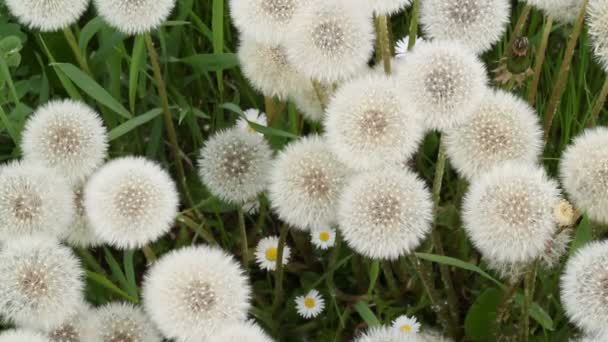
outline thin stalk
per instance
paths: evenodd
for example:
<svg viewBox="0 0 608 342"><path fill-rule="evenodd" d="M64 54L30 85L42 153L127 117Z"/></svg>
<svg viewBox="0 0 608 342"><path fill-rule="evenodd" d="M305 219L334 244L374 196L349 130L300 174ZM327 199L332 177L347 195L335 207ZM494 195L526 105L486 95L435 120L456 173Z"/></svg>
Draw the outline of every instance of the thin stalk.
<svg viewBox="0 0 608 342"><path fill-rule="evenodd" d="M414 47L416 42L418 27L418 20L419 12L420 0L414 0L412 7L411 18L409 32L408 50L412 50Z"/></svg>
<svg viewBox="0 0 608 342"><path fill-rule="evenodd" d="M397 286L397 284L391 265L389 261L383 261L382 260L381 265L389 290L395 298L399 298L400 296L400 292Z"/></svg>
<svg viewBox="0 0 608 342"><path fill-rule="evenodd" d="M512 301L512 299L518 288L520 283L520 278L516 279L513 279L510 283L508 287L504 291L502 299L497 308L496 315L496 327L500 327L507 318L508 317L508 313L510 309L510 304Z"/></svg>
<svg viewBox="0 0 608 342"><path fill-rule="evenodd" d="M522 341L527 342L529 339L530 329L529 314L529 310L534 294L536 274L537 262L534 262L525 276L524 283L524 298L522 308Z"/></svg>
<svg viewBox="0 0 608 342"><path fill-rule="evenodd" d="M92 73L89 67L86 57L83 55L76 38L70 26L68 26L63 29L63 33L65 37L67 42L71 49L81 69L87 73L87 74L92 75Z"/></svg>
<svg viewBox="0 0 608 342"><path fill-rule="evenodd" d="M579 37L582 31L586 10L589 0L583 0L581 9L568 42L566 51L559 71L557 80L553 89L545 114L543 127L544 129L544 140L546 141L549 135L554 117L561 100L566 84L572 60L574 55L574 51L577 45Z"/></svg>
<svg viewBox="0 0 608 342"><path fill-rule="evenodd" d="M320 82L313 80L312 79L312 84L316 94L320 102L322 109L325 110L328 104L329 100L329 96L324 86Z"/></svg>
<svg viewBox="0 0 608 342"><path fill-rule="evenodd" d="M248 270L249 262L249 258L248 243L246 227L245 219L243 210L240 205L237 210L238 222L239 229L241 237L241 249L243 266Z"/></svg>
<svg viewBox="0 0 608 342"><path fill-rule="evenodd" d="M538 94L538 88L543 65L545 60L547 46L553 23L553 16L548 16L543 27L543 32L540 44L538 50L536 54L534 65L534 73L532 82L529 89L528 98L528 102L531 106L535 107L537 94Z"/></svg>
<svg viewBox="0 0 608 342"><path fill-rule="evenodd" d="M266 96L264 97L265 111L267 116L268 126L270 127L271 125L274 121L276 117L277 113L277 108L276 103L273 97Z"/></svg>
<svg viewBox="0 0 608 342"><path fill-rule="evenodd" d="M606 99L608 95L608 75L605 80L602 88L599 95L598 96L593 107L592 112L590 126L594 126L599 118L599 116L606 102Z"/></svg>
<svg viewBox="0 0 608 342"><path fill-rule="evenodd" d="M142 251L144 255L148 265L152 264L153 263L157 260L157 258L156 254L150 246L151 245L145 245L142 249Z"/></svg>
<svg viewBox="0 0 608 342"><path fill-rule="evenodd" d="M530 13L532 6L528 4L526 4L519 16L513 31L509 40L508 45L507 55L510 55L512 53L515 42L517 38L521 36L526 23Z"/></svg>
<svg viewBox="0 0 608 342"><path fill-rule="evenodd" d="M284 275L283 254L288 231L288 226L283 224L280 228L279 242L277 249L277 254L275 276L275 294L272 311L274 314L278 310L283 300L283 279Z"/></svg>
<svg viewBox="0 0 608 342"><path fill-rule="evenodd" d="M189 207L194 207L194 204L190 196L186 181L185 170L180 155L180 150L177 138L177 134L173 122L172 115L170 111L165 82L164 82L157 54L150 32L146 32L144 35L144 39L146 44L149 57L152 66L158 94L161 99L165 126L171 149L172 157L175 163L178 177L178 184L180 184L188 202Z"/></svg>
<svg viewBox="0 0 608 342"><path fill-rule="evenodd" d="M389 21L387 15L381 15L376 18L376 27L378 43L378 46L380 50L383 63L384 71L388 76L391 72L391 65L392 51L390 39L389 28Z"/></svg>

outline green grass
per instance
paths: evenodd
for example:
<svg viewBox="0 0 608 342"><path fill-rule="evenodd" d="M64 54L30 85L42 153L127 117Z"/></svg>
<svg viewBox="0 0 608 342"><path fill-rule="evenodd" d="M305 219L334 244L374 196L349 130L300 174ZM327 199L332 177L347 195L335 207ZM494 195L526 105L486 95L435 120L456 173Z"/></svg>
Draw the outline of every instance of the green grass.
<svg viewBox="0 0 608 342"><path fill-rule="evenodd" d="M88 61L90 75L80 67L63 34L31 32L8 16L5 8L0 4L0 161L20 158L18 144L25 120L33 110L50 99L68 97L85 101L100 112L110 132L112 158L135 154L158 160L175 174L175 168L163 128L162 110L142 38L125 37L107 26L90 10L74 29L79 48ZM225 250L240 255L237 209L214 199L201 184L196 174L195 163L199 149L210 134L234 123L240 109L264 108L264 98L255 92L241 74L235 54L239 36L229 20L227 0L180 0L170 21L153 35L159 53L186 170L188 187L196 207L204 214L202 220L191 217L192 208L185 206L171 234L151 246L157 255L186 245L216 241ZM386 324L400 314L416 315L426 325L439 328L436 315L416 273L408 259L392 263L377 263L356 255L345 245L323 253L311 247L307 234L290 230L286 242L295 249L294 257L286 268L283 282L284 300L272 308L276 292L274 275L251 266L249 272L254 291L252 316L279 341L344 341L371 325ZM432 267L432 275L441 298L447 298L440 277L440 265L448 265L456 290L459 326L464 340L494 341L493 315L508 284L486 269L464 233L459 218L459 208L467 185L447 165L437 220L448 258L436 255L429 242L420 247L418 256L426 267ZM550 173L555 176L559 155L572 139L586 127L594 104L606 77L591 55L588 34L583 30L576 49L563 96L550 133L543 160ZM77 251L87 271L87 300L98 305L115 300L139 302L141 281L146 269L146 261L141 251L122 252L108 248ZM539 270L530 316L530 341L564 341L577 331L568 322L559 301L559 277L562 267L552 271ZM555 23L551 34L535 106L540 116L544 115L572 27ZM285 106L270 129L260 129L277 151L297 136L320 130L320 126L303 123L293 106ZM279 234L282 223L269 212L267 200L262 200L261 214L245 217L251 250L262 236ZM307 321L297 317L292 300L311 288L316 288L326 297L327 307L321 319ZM429 134L415 159L418 172L431 186L438 152L438 136ZM524 67L533 60L535 47L539 44L544 19L541 12L533 10L524 32L529 39L528 57L508 63ZM508 48L508 39L523 5L515 2L508 35L491 51L482 56L489 70L496 69ZM506 334L519 332L524 291L520 286L506 322L500 329ZM408 35L411 19L409 11L392 18L393 38ZM586 219L578 227L574 248L598 235ZM528 91L529 77L522 88L512 90L526 99ZM606 122L603 110L598 125Z"/></svg>

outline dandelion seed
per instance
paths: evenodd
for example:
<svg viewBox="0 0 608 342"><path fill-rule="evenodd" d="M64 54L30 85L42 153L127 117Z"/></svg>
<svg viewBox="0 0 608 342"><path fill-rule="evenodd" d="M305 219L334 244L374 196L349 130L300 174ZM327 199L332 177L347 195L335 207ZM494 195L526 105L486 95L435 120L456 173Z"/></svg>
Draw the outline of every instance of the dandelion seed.
<svg viewBox="0 0 608 342"><path fill-rule="evenodd" d="M411 52L399 67L398 72L400 88L410 102L410 110L422 114L429 128L447 130L463 122L480 104L486 93L487 78L484 65L475 55L462 45L452 42L429 42L419 46Z"/></svg>
<svg viewBox="0 0 608 342"><path fill-rule="evenodd" d="M102 240L120 249L137 248L157 239L170 230L177 214L178 202L178 196L175 184L167 172L154 162L138 157L123 157L109 162L93 175L85 187L84 204L88 219L95 233Z"/></svg>
<svg viewBox="0 0 608 342"><path fill-rule="evenodd" d="M339 160L353 169L360 170L376 169L387 164L397 164L408 158L414 154L424 134L424 130L417 112L412 111L409 103L403 100L393 79L384 75L372 75L349 82L343 85L334 96L328 107L325 121L326 135L330 149L335 153Z"/></svg>
<svg viewBox="0 0 608 342"><path fill-rule="evenodd" d="M586 213L591 220L604 224L608 223L608 128L599 127L586 130L583 134L575 139L572 145L568 147L562 155L560 163L560 178L565 189L576 208Z"/></svg>
<svg viewBox="0 0 608 342"><path fill-rule="evenodd" d="M364 69L373 52L374 30L370 12L360 10L365 7L364 0L341 0L331 1L315 0L300 14L294 18L291 29L291 34L285 45L288 57L295 67L308 77L326 83L346 80Z"/></svg>
<svg viewBox="0 0 608 342"><path fill-rule="evenodd" d="M551 16L560 22L567 23L573 23L577 18L582 6L582 0L526 0L526 2L533 6L537 7L539 9L544 11L547 16Z"/></svg>
<svg viewBox="0 0 608 342"><path fill-rule="evenodd" d="M21 146L26 160L38 162L55 169L72 183L81 182L102 164L107 154L107 133L98 114L85 104L77 101L69 100L59 100L50 102L38 109L28 120L23 134Z"/></svg>
<svg viewBox="0 0 608 342"><path fill-rule="evenodd" d="M401 11L405 8L411 4L411 0L369 0L373 10L377 15L392 15L397 13Z"/></svg>
<svg viewBox="0 0 608 342"><path fill-rule="evenodd" d="M579 249L568 261L561 277L561 300L566 313L572 322L588 334L606 333L606 327L608 323L608 270L605 266L608 262L608 243L604 242L592 242Z"/></svg>
<svg viewBox="0 0 608 342"><path fill-rule="evenodd" d="M6 0L6 4L11 14L15 16L19 22L31 28L39 30L43 32L50 32L60 30L69 26L78 21L78 20L86 10L89 4L89 0Z"/></svg>
<svg viewBox="0 0 608 342"><path fill-rule="evenodd" d="M82 300L84 283L82 270L79 262L70 249L59 245L57 241L44 237L29 237L12 240L0 250L0 314L21 326L47 330L58 326L65 320L76 313Z"/></svg>
<svg viewBox="0 0 608 342"><path fill-rule="evenodd" d="M273 339L266 334L258 325L252 322L241 322L229 324L221 328L207 339L208 342L240 342L244 341L251 342L273 342Z"/></svg>
<svg viewBox="0 0 608 342"><path fill-rule="evenodd" d="M148 272L144 281L143 290L144 305L151 318L165 336L182 341L195 341L213 334L223 324L241 321L245 319L250 306L249 301L251 291L249 283L241 268L230 255L217 248L199 246L183 248L169 253L157 261Z"/></svg>
<svg viewBox="0 0 608 342"><path fill-rule="evenodd" d="M267 118L266 114L256 109L247 109L244 113L246 120L243 118L239 118L236 124L236 126L244 132L252 133L256 133L263 137L263 134L257 132L254 128L249 122L259 125L264 126L268 126Z"/></svg>
<svg viewBox="0 0 608 342"><path fill-rule="evenodd" d="M526 102L508 93L501 91L496 91L485 96L480 105L462 124L446 132L445 136L446 150L451 162L460 173L469 179L475 178L502 163L510 161L516 161L533 164L537 162L542 151L543 146L542 133L537 114Z"/></svg>
<svg viewBox="0 0 608 342"><path fill-rule="evenodd" d="M415 175L410 172L395 168L386 167L381 170L362 173L353 177L346 187L340 199L338 212L339 218L339 228L349 246L362 255L374 259L395 259L413 251L430 231L432 218L432 205L430 193L421 180Z"/></svg>
<svg viewBox="0 0 608 342"><path fill-rule="evenodd" d="M411 317L404 315L398 317L394 320L392 324L392 328L402 333L410 335L417 334L420 330L421 325L415 317Z"/></svg>
<svg viewBox="0 0 608 342"><path fill-rule="evenodd" d="M255 251L256 262L257 262L261 269L269 271L276 271L276 264L278 256L278 251L279 237L275 236L270 236L264 238L259 241ZM282 263L284 265L288 263L291 255L291 250L289 246L285 245L283 250Z"/></svg>
<svg viewBox="0 0 608 342"><path fill-rule="evenodd" d="M43 234L58 237L63 237L72 219L75 211L72 192L66 180L54 171L36 163L14 162L0 166L0 240L17 238L21 236Z"/></svg>
<svg viewBox="0 0 608 342"><path fill-rule="evenodd" d="M593 51L595 56L603 67L605 71L608 71L608 0L593 0L589 2L587 25L593 49Z"/></svg>
<svg viewBox="0 0 608 342"><path fill-rule="evenodd" d="M420 22L426 35L437 40L454 40L466 46L479 54L491 49L492 45L501 39L509 22L510 10L510 0L426 0L421 2L420 17Z"/></svg>
<svg viewBox="0 0 608 342"><path fill-rule="evenodd" d="M498 263L528 263L541 255L545 249L546 242L551 240L557 228L557 223L553 214L554 207L559 203L560 193L556 182L548 178L544 170L536 165L517 163L506 163L485 174L473 181L464 202L463 217L465 229L473 242L486 258Z"/></svg>
<svg viewBox="0 0 608 342"><path fill-rule="evenodd" d="M313 244L318 248L325 250L335 245L336 233L335 229L329 228L322 228L318 229L312 229L310 233L311 235L311 240Z"/></svg>
<svg viewBox="0 0 608 342"><path fill-rule="evenodd" d="M98 329L96 329L94 336L90 341L99 342L161 342L163 340L156 328L142 309L133 305L124 303L110 303L96 309L93 315L93 319L98 322Z"/></svg>
<svg viewBox="0 0 608 342"><path fill-rule="evenodd" d="M199 165L199 174L203 182L213 194L228 202L241 205L255 198L266 189L268 176L272 159L272 152L267 142L260 135L242 131L236 127L215 134L207 141L200 154Z"/></svg>
<svg viewBox="0 0 608 342"><path fill-rule="evenodd" d="M39 333L26 330L9 330L0 333L0 342L53 342L45 336Z"/></svg>
<svg viewBox="0 0 608 342"><path fill-rule="evenodd" d="M295 298L296 308L297 311L300 316L307 319L314 318L321 314L325 307L325 302L323 298L318 291L313 289L304 296L298 296Z"/></svg>
<svg viewBox="0 0 608 342"><path fill-rule="evenodd" d="M141 34L152 31L160 27L163 22L166 21L176 4L176 0L93 0L99 14L108 24L124 34L131 35Z"/></svg>
<svg viewBox="0 0 608 342"><path fill-rule="evenodd" d="M273 208L282 220L297 228L304 230L329 224L336 223L335 210L338 198L346 180L348 173L345 166L337 160L328 148L326 140L314 135L299 140L290 144L280 153L275 162L270 177L269 197Z"/></svg>

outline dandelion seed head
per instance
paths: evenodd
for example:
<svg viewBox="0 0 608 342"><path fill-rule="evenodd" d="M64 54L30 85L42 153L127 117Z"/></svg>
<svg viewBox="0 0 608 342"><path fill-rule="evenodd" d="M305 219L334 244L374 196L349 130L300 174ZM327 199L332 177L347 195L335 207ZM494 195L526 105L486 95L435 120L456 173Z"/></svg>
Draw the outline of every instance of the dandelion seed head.
<svg viewBox="0 0 608 342"><path fill-rule="evenodd" d="M78 21L78 20L86 10L89 4L89 0L6 0L6 4L11 14L15 16L19 22L33 29L39 30L43 32L51 32L60 30L69 26Z"/></svg>
<svg viewBox="0 0 608 342"><path fill-rule="evenodd" d="M325 307L325 301L322 296L318 291L313 289L303 296L298 296L295 298L296 310L301 317L308 319L314 318L320 315L323 311Z"/></svg>
<svg viewBox="0 0 608 342"><path fill-rule="evenodd" d="M272 338L267 335L258 325L252 322L239 322L225 325L207 339L210 342L239 342L243 341L252 342L273 342Z"/></svg>
<svg viewBox="0 0 608 342"><path fill-rule="evenodd" d="M78 308L77 312L66 319L58 326L46 332L52 342L81 342L88 341L99 328L98 323L93 320L93 310L85 303L81 303Z"/></svg>
<svg viewBox="0 0 608 342"><path fill-rule="evenodd" d="M192 341L212 335L222 324L241 321L245 319L250 306L249 301L251 291L248 278L244 274L242 269L232 257L219 249L205 246L183 248L169 253L157 261L148 272L145 279L143 289L144 306L153 321L165 336L183 341Z"/></svg>
<svg viewBox="0 0 608 342"><path fill-rule="evenodd" d="M75 212L72 223L69 226L63 239L68 245L81 248L86 248L100 246L102 242L95 233L87 217L84 202L84 191L85 183L83 182L73 187L74 191L74 200Z"/></svg>
<svg viewBox="0 0 608 342"><path fill-rule="evenodd" d="M23 341L30 342L54 342L47 338L47 337L40 333L27 330L18 329L20 330L8 330L0 333L0 342L25 342Z"/></svg>
<svg viewBox="0 0 608 342"><path fill-rule="evenodd" d="M569 228L565 228L558 232L549 240L545 242L545 248L543 252L540 257L541 265L550 270L556 267L559 263L568 250L569 245L572 240L573 236L573 229Z"/></svg>
<svg viewBox="0 0 608 342"><path fill-rule="evenodd" d="M573 23L577 18L582 6L582 0L526 0L527 3L545 12L545 16L551 16L560 22L565 23Z"/></svg>
<svg viewBox="0 0 608 342"><path fill-rule="evenodd" d="M140 247L158 238L170 230L176 217L179 200L175 184L167 172L154 162L138 157L122 157L108 163L92 176L85 189L84 204L88 219L95 233L101 240L121 249Z"/></svg>
<svg viewBox="0 0 608 342"><path fill-rule="evenodd" d="M362 255L374 259L395 259L414 250L428 233L431 227L432 205L429 192L422 181L412 173L395 168L386 167L381 170L370 172L365 172L355 176L349 181L340 199L338 212L339 220L339 228L349 246Z"/></svg>
<svg viewBox="0 0 608 342"><path fill-rule="evenodd" d="M401 11L411 4L411 0L368 0L374 12L378 15L392 15L397 13Z"/></svg>
<svg viewBox="0 0 608 342"><path fill-rule="evenodd" d="M314 123L322 121L325 115L325 111L318 94L310 81L309 83L304 84L291 94L291 99L306 120ZM321 91L327 92L329 90L329 86L325 85L321 85Z"/></svg>
<svg viewBox="0 0 608 342"><path fill-rule="evenodd" d="M98 328L95 332L90 341L95 342L161 342L163 340L156 328L142 309L131 304L123 303L110 303L96 309L92 318L98 322Z"/></svg>
<svg viewBox="0 0 608 342"><path fill-rule="evenodd" d="M542 133L536 113L527 103L509 93L498 91L486 95L479 106L471 116L467 117L464 122L445 133L446 150L451 162L460 173L469 179L476 177L502 163L510 161L518 161L528 163L536 163L543 148Z"/></svg>
<svg viewBox="0 0 608 342"><path fill-rule="evenodd" d="M386 326L379 326L370 328L362 334L356 338L355 338L354 342L380 342L378 341L387 342L402 342L404 339L403 334L399 331Z"/></svg>
<svg viewBox="0 0 608 342"><path fill-rule="evenodd" d="M333 223L336 219L335 214L336 203L345 183L348 172L346 168L329 150L326 140L316 135L312 135L301 139L290 144L279 154L273 166L270 178L269 196L274 210L282 220L297 228L304 230Z"/></svg>
<svg viewBox="0 0 608 342"><path fill-rule="evenodd" d="M276 271L276 262L278 258L278 253L279 237L275 236L270 236L264 238L259 241L255 251L255 255L256 261L261 269L269 271ZM291 256L291 248L285 244L283 251L282 260L282 264L284 265L288 263Z"/></svg>
<svg viewBox="0 0 608 342"><path fill-rule="evenodd" d="M560 195L556 182L548 178L544 170L532 164L512 163L506 163L497 167L473 181L464 202L463 220L465 224L465 229L475 245L487 259L497 262L514 263L526 263L540 256L544 252L546 242L551 239L557 228L557 223L553 214L554 207L559 203Z"/></svg>
<svg viewBox="0 0 608 342"><path fill-rule="evenodd" d="M124 34L131 35L135 35L149 32L157 29L166 21L176 4L176 0L94 0L95 6L99 14L108 24Z"/></svg>
<svg viewBox="0 0 608 342"><path fill-rule="evenodd" d="M593 0L589 2L589 6L587 11L588 17L587 23L589 34L590 36L594 54L597 59L603 67L605 71L608 71L608 0Z"/></svg>

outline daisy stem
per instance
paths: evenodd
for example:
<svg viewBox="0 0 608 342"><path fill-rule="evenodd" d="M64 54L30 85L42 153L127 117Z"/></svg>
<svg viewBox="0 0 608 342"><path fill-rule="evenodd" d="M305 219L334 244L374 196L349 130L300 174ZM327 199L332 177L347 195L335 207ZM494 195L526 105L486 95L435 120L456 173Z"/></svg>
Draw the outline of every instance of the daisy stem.
<svg viewBox="0 0 608 342"><path fill-rule="evenodd" d="M393 52L391 46L389 30L389 20L387 15L381 15L376 18L376 26L378 43L378 47L380 51L383 62L384 71L388 76L391 72L391 60Z"/></svg>
<svg viewBox="0 0 608 342"><path fill-rule="evenodd" d="M526 23L530 13L532 6L528 4L526 4L519 16L507 45L508 49L507 51L507 55L512 55L514 45L517 39L521 36Z"/></svg>
<svg viewBox="0 0 608 342"><path fill-rule="evenodd" d="M524 280L524 296L522 308L522 341L527 342L529 339L529 310L534 294L536 275L537 266L537 262L533 262L529 270L526 274Z"/></svg>
<svg viewBox="0 0 608 342"><path fill-rule="evenodd" d="M283 255L285 245L289 227L286 225L281 225L280 230L279 241L277 249L276 269L275 274L275 295L272 310L273 314L278 310L283 300L283 278L284 274Z"/></svg>
<svg viewBox="0 0 608 342"><path fill-rule="evenodd" d="M149 265L155 262L157 259L156 255L152 248L151 249L150 245L145 245L142 249L142 251L144 255L146 260Z"/></svg>
<svg viewBox="0 0 608 342"><path fill-rule="evenodd" d="M591 120L589 125L590 127L594 126L599 118L599 116L606 102L606 99L608 95L608 78L607 76L600 92L600 93L595 101L595 103L592 110Z"/></svg>
<svg viewBox="0 0 608 342"><path fill-rule="evenodd" d="M417 37L418 25L418 20L419 12L420 0L414 0L412 7L411 18L409 32L408 50L412 50L414 48L416 41Z"/></svg>
<svg viewBox="0 0 608 342"><path fill-rule="evenodd" d="M241 236L241 249L243 266L247 271L249 264L249 258L248 243L246 227L245 219L243 210L241 206L237 209L238 223L239 229Z"/></svg>
<svg viewBox="0 0 608 342"><path fill-rule="evenodd" d="M538 90L542 69L545 59L547 46L553 23L553 16L548 16L543 27L543 32L540 44L537 52L535 58L533 79L529 89L528 98L528 102L531 106L535 107Z"/></svg>
<svg viewBox="0 0 608 342"><path fill-rule="evenodd" d="M81 69L89 75L93 75L90 69L86 58L80 49L79 45L75 36L70 26L68 26L63 29L63 33L65 37L67 42L71 49Z"/></svg>
<svg viewBox="0 0 608 342"><path fill-rule="evenodd" d="M158 94L161 99L166 132L170 143L172 156L176 167L178 177L178 181L186 198L188 206L192 208L194 204L190 195L186 182L185 170L180 155L180 150L177 138L177 134L173 122L172 115L170 111L168 97L165 84L158 59L158 56L150 33L146 32L144 35L144 39L146 44L149 57L152 66Z"/></svg>
<svg viewBox="0 0 608 342"><path fill-rule="evenodd" d="M570 37L568 41L566 51L558 73L558 77L554 87L545 113L543 126L544 130L544 140L546 141L549 136L553 120L561 100L566 85L571 64L578 41L578 39L582 31L585 18L586 10L589 0L583 0L579 14Z"/></svg>

